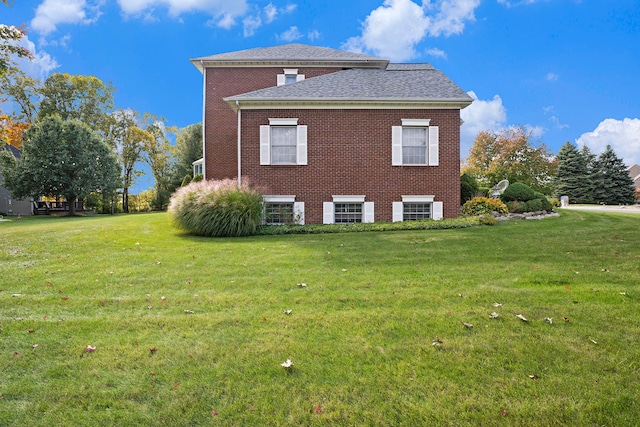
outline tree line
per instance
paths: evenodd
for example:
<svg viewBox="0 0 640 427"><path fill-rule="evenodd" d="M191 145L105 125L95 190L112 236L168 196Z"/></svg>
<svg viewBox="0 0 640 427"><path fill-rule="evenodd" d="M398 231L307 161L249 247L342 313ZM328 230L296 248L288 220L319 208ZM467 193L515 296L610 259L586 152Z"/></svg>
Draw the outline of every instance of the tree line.
<svg viewBox="0 0 640 427"><path fill-rule="evenodd" d="M521 127L514 127L497 132L483 131L478 134L470 151L470 155L462 167L462 203L474 196L479 187L484 187L486 192L502 180L507 180L511 183L520 182L547 196L568 196L571 203L626 204L634 204L636 191L632 180L623 161L617 156L610 145L597 157L586 145L580 150L570 142L565 143L555 156L544 144L536 141L531 131Z"/></svg>
<svg viewBox="0 0 640 427"><path fill-rule="evenodd" d="M142 162L147 164L153 176L154 185L151 207L158 210L166 208L170 196L186 177L192 175L192 162L202 157L202 127L199 123L180 129L168 125L163 117L130 109L116 108L114 104L115 87L94 76L72 75L65 73L53 73L43 81L28 76L16 65L15 57L30 58L30 52L14 47L24 33L14 27L2 25L0 29L0 102L11 101L15 109L8 114L0 113L0 145L9 144L22 150L22 155L17 159L4 150L0 150L1 167L6 186L15 198L40 197L63 198L72 206L74 201L90 197L97 210L104 212L112 210L115 201L124 212L129 212L129 190L142 173L137 167ZM121 200L115 200L119 191Z"/></svg>

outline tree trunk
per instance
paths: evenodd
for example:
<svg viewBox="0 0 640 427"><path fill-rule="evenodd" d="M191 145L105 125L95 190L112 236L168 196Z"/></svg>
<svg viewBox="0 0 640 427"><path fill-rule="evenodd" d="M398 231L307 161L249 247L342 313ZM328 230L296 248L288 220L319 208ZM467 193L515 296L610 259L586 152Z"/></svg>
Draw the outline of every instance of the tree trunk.
<svg viewBox="0 0 640 427"><path fill-rule="evenodd" d="M70 197L72 198L67 198L67 200L69 207L69 211L68 216L76 216L76 203L77 197Z"/></svg>
<svg viewBox="0 0 640 427"><path fill-rule="evenodd" d="M124 187L123 189L122 198L123 212L125 213L129 213L128 202L128 187Z"/></svg>

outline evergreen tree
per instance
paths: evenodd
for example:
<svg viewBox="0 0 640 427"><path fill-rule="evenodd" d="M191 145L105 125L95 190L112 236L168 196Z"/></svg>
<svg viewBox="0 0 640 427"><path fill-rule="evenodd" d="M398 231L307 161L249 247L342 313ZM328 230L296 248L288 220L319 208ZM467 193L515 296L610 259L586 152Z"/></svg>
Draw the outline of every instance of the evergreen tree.
<svg viewBox="0 0 640 427"><path fill-rule="evenodd" d="M610 145L607 145L606 149L601 153L596 162L597 170L594 197L596 203L613 204L630 204L634 203L634 185L626 166L623 162L615 153Z"/></svg>
<svg viewBox="0 0 640 427"><path fill-rule="evenodd" d="M561 148L557 155L558 165L558 173L555 180L555 184L558 192L558 196L568 196L571 203L590 203L592 200L593 187L586 158L576 148L572 143L566 142Z"/></svg>

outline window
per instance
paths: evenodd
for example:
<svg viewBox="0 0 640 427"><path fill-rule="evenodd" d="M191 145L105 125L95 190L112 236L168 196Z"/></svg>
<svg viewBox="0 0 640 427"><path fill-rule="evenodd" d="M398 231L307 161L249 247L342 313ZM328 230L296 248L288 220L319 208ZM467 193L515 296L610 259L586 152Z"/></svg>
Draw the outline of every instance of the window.
<svg viewBox="0 0 640 427"><path fill-rule="evenodd" d="M403 221L417 220L422 219L427 219L431 218L431 203L417 202L403 202Z"/></svg>
<svg viewBox="0 0 640 427"><path fill-rule="evenodd" d="M298 74L298 69L283 69L283 74L277 74L277 86L281 86L301 81L305 79L305 75Z"/></svg>
<svg viewBox="0 0 640 427"><path fill-rule="evenodd" d="M435 200L435 196L402 196L402 202L393 202L393 221L396 222L413 220L426 219L430 218L436 220L442 219L443 215L443 203Z"/></svg>
<svg viewBox="0 0 640 427"><path fill-rule="evenodd" d="M271 126L271 159L270 164L296 164L297 138L297 126Z"/></svg>
<svg viewBox="0 0 640 427"><path fill-rule="evenodd" d="M193 176L195 176L199 174L203 174L203 169L204 159L202 158L197 160L192 163L193 169Z"/></svg>
<svg viewBox="0 0 640 427"><path fill-rule="evenodd" d="M289 224L293 223L294 214L293 213L293 202L289 203L287 202L283 203L265 202L264 206L265 214L265 224Z"/></svg>
<svg viewBox="0 0 640 427"><path fill-rule="evenodd" d="M304 224L304 202L295 202L295 196L263 196L264 204L264 224Z"/></svg>
<svg viewBox="0 0 640 427"><path fill-rule="evenodd" d="M402 126L392 126L392 165L397 166L438 166L438 161L439 128L436 126L430 126L430 119L402 119Z"/></svg>
<svg viewBox="0 0 640 427"><path fill-rule="evenodd" d="M271 118L268 125L264 125L260 126L260 165L307 165L307 125L297 125L298 119Z"/></svg>
<svg viewBox="0 0 640 427"><path fill-rule="evenodd" d="M334 223L338 224L357 223L362 223L363 203L334 203Z"/></svg>
<svg viewBox="0 0 640 427"><path fill-rule="evenodd" d="M365 202L365 196L333 196L333 202L327 202L323 203L323 223L328 224L336 223L337 224L345 224L367 222L374 222L374 202Z"/></svg>

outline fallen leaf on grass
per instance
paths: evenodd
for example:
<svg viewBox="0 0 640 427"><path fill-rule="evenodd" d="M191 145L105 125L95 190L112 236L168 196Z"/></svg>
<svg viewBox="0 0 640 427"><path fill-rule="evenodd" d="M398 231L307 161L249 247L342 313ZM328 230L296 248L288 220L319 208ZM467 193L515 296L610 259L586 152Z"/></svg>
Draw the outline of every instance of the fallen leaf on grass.
<svg viewBox="0 0 640 427"><path fill-rule="evenodd" d="M87 348L86 346L85 352L86 352L90 353L95 351L96 349L96 347L95 346L87 345Z"/></svg>
<svg viewBox="0 0 640 427"><path fill-rule="evenodd" d="M321 413L323 412L321 408L322 407L316 406L315 409L316 413L320 414Z"/></svg>
<svg viewBox="0 0 640 427"><path fill-rule="evenodd" d="M501 307L503 304L496 302L494 302L493 305L493 307Z"/></svg>
<svg viewBox="0 0 640 427"><path fill-rule="evenodd" d="M551 324L553 324L553 322L552 318L548 317L545 317L543 320L548 323Z"/></svg>
<svg viewBox="0 0 640 427"><path fill-rule="evenodd" d="M195 312L192 310L185 310L183 311L187 314L192 314Z"/></svg>
<svg viewBox="0 0 640 427"><path fill-rule="evenodd" d="M498 318L499 316L499 314L497 312L493 312L488 316L492 319Z"/></svg>
<svg viewBox="0 0 640 427"><path fill-rule="evenodd" d="M66 296L64 297L62 297L61 299L62 301L66 301L70 298Z"/></svg>
<svg viewBox="0 0 640 427"><path fill-rule="evenodd" d="M219 413L215 410L212 410L211 414L213 415L211 416L217 416L218 414Z"/></svg>
<svg viewBox="0 0 640 427"><path fill-rule="evenodd" d="M36 331L34 329L30 329L26 332L30 333L34 333Z"/></svg>
<svg viewBox="0 0 640 427"><path fill-rule="evenodd" d="M292 312L292 310L290 309L286 310L284 310L283 313L287 315L290 315Z"/></svg>
<svg viewBox="0 0 640 427"><path fill-rule="evenodd" d="M432 340L432 346L440 347L443 343L443 342L438 336L434 336L436 337Z"/></svg>
<svg viewBox="0 0 640 427"><path fill-rule="evenodd" d="M150 352L152 355L156 353L157 349L156 347L152 347L151 349L150 347Z"/></svg>
<svg viewBox="0 0 640 427"><path fill-rule="evenodd" d="M624 296L628 296L626 292L619 292L620 295Z"/></svg>
<svg viewBox="0 0 640 427"><path fill-rule="evenodd" d="M564 317L561 319L565 322L569 322L569 318L568 317Z"/></svg>
<svg viewBox="0 0 640 427"><path fill-rule="evenodd" d="M15 293L11 295L13 296L11 297L20 297L23 295L19 293Z"/></svg>
<svg viewBox="0 0 640 427"><path fill-rule="evenodd" d="M295 364L289 359L288 359L283 363L280 365L286 369L290 368Z"/></svg>
<svg viewBox="0 0 640 427"><path fill-rule="evenodd" d="M470 329L474 328L473 327L473 325L469 323L465 322L461 322L464 327Z"/></svg>
<svg viewBox="0 0 640 427"><path fill-rule="evenodd" d="M34 349L38 348L39 345L37 344L33 344L32 347Z"/></svg>
<svg viewBox="0 0 640 427"><path fill-rule="evenodd" d="M528 318L527 320L523 315L519 314L517 315L516 316L516 317L524 322L528 322Z"/></svg>
<svg viewBox="0 0 640 427"><path fill-rule="evenodd" d="M529 378L533 380L539 379L539 377L538 376L534 374L535 375L529 375Z"/></svg>
<svg viewBox="0 0 640 427"><path fill-rule="evenodd" d="M595 339L589 338L590 341L594 344L598 344L597 341L593 340Z"/></svg>
<svg viewBox="0 0 640 427"><path fill-rule="evenodd" d="M149 310L153 308L153 306L152 305L148 305L147 308L148 310L149 308Z"/></svg>
<svg viewBox="0 0 640 427"><path fill-rule="evenodd" d="M307 284L305 283L298 283L297 286L300 287L307 287Z"/></svg>

